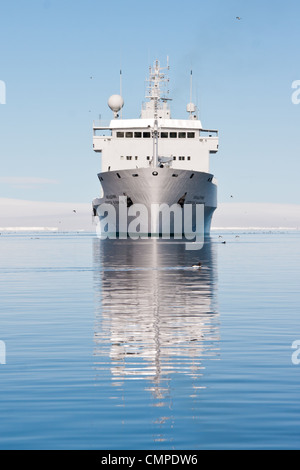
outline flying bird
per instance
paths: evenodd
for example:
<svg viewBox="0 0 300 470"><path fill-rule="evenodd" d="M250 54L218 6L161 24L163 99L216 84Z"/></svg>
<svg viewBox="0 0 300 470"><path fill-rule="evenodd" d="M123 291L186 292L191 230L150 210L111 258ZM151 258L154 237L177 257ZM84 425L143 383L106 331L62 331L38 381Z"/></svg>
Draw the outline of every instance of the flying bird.
<svg viewBox="0 0 300 470"><path fill-rule="evenodd" d="M236 19L240 21L242 18L237 16Z"/></svg>

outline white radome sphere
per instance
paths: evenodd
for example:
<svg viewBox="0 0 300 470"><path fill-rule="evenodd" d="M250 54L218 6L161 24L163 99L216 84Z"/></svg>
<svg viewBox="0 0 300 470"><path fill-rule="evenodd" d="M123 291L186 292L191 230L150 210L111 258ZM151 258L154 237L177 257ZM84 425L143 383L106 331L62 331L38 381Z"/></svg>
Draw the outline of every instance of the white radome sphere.
<svg viewBox="0 0 300 470"><path fill-rule="evenodd" d="M119 95L113 95L109 98L108 103L108 105L111 110L116 113L120 111L123 107L124 106L124 102L123 98Z"/></svg>

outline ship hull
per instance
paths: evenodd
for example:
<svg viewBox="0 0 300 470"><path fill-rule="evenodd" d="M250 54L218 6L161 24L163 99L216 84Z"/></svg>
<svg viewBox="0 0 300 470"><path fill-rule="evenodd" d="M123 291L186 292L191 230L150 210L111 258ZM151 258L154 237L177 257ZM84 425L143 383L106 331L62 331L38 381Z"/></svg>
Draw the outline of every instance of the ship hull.
<svg viewBox="0 0 300 470"><path fill-rule="evenodd" d="M162 236L167 235L174 236L178 235L178 221L172 211L167 224L162 219L160 210L163 206L175 209L180 208L182 213L181 228L181 235L186 235L183 229L189 227L192 233L203 231L205 235L210 235L212 216L217 207L217 186L212 175L208 173L186 170L179 170L172 168L156 168L151 167L142 169L103 172L98 175L103 191L103 197L93 200L93 207L94 215L99 217L100 221L104 220L108 213L104 209L111 206L115 212L116 217L106 230L117 235L131 233L132 229L138 227L140 235L153 235ZM127 218L124 225L124 218L125 210L125 205L127 210ZM133 215L133 209L141 210ZM197 219L202 214L203 222ZM185 210L189 206L189 211Z"/></svg>

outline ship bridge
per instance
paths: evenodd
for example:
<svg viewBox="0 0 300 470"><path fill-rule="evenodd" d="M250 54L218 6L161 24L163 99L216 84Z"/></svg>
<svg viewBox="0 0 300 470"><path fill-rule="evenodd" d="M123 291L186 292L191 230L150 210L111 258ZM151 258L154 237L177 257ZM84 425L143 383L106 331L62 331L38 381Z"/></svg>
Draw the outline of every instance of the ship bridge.
<svg viewBox="0 0 300 470"><path fill-rule="evenodd" d="M165 88L169 81L164 71L157 60L154 67L150 67L149 72L147 102L142 104L141 119L123 119L118 116L124 104L123 98L118 95L114 95L110 98L108 103L114 114L114 118L106 125L101 122L94 122L93 129L93 148L95 152L102 154L102 171L107 171L154 167L166 165L174 168L198 171L209 172L209 163L210 155L217 153L219 145L217 130L203 129L201 121L198 119L196 106L191 102L187 105L187 111L190 119L172 119L169 105L170 99Z"/></svg>

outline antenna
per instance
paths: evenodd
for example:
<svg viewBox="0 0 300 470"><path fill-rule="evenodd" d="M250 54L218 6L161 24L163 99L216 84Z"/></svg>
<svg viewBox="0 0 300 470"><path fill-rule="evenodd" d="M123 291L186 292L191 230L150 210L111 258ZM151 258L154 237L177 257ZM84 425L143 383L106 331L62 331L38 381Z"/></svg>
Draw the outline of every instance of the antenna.
<svg viewBox="0 0 300 470"><path fill-rule="evenodd" d="M190 82L190 103L192 103L192 95L193 79L193 73L191 69Z"/></svg>
<svg viewBox="0 0 300 470"><path fill-rule="evenodd" d="M195 112L196 114L196 107L192 100L193 79L193 72L191 69L190 80L190 101L187 106L187 112L189 113L190 117L191 120L197 118Z"/></svg>
<svg viewBox="0 0 300 470"><path fill-rule="evenodd" d="M120 69L120 95L122 98L122 69ZM121 120L122 118L122 108L121 110Z"/></svg>

